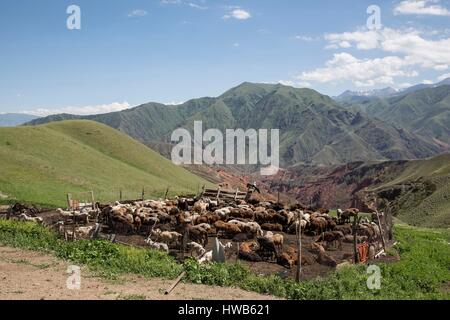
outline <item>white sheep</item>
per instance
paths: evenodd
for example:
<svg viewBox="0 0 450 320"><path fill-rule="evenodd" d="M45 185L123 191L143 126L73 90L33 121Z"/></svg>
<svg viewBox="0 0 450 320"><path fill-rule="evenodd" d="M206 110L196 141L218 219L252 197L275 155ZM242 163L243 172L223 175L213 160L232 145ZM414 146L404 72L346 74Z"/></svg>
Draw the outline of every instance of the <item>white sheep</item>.
<svg viewBox="0 0 450 320"><path fill-rule="evenodd" d="M152 230L152 235L156 236L158 240L159 241L168 245L174 244L177 245L183 236L179 233L166 231L163 232L159 229L155 229L157 230Z"/></svg>
<svg viewBox="0 0 450 320"><path fill-rule="evenodd" d="M209 262L212 262L213 254L212 250L210 251L209 251L205 254L204 255L198 262L201 264Z"/></svg>
<svg viewBox="0 0 450 320"><path fill-rule="evenodd" d="M204 223L196 225L196 227L200 228L206 231L206 232L210 232L212 230L212 226L210 224L206 223Z"/></svg>
<svg viewBox="0 0 450 320"><path fill-rule="evenodd" d="M26 213L22 213L19 217L19 220L29 222L33 222L39 224L43 224L43 219L40 217L30 217L25 214Z"/></svg>
<svg viewBox="0 0 450 320"><path fill-rule="evenodd" d="M194 204L193 211L198 213L202 213L206 211L208 207L208 203L205 202L201 200L199 200Z"/></svg>
<svg viewBox="0 0 450 320"><path fill-rule="evenodd" d="M206 251L203 246L195 242L191 242L187 244L188 249L191 253L192 254L190 255L195 254L196 258L201 257L205 254Z"/></svg>
<svg viewBox="0 0 450 320"><path fill-rule="evenodd" d="M150 238L147 238L145 241L148 245L151 248L168 253L169 253L169 249L167 244L163 243L160 243L152 241Z"/></svg>

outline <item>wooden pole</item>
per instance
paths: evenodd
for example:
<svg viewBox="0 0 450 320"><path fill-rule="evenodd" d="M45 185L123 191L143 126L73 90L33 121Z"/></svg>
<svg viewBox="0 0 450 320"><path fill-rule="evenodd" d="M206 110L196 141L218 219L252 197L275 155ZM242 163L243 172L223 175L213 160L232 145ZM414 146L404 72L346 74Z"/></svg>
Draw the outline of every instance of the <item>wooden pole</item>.
<svg viewBox="0 0 450 320"><path fill-rule="evenodd" d="M69 192L67 195L67 200L68 208L72 209L70 208L72 208L71 199L71 195Z"/></svg>
<svg viewBox="0 0 450 320"><path fill-rule="evenodd" d="M378 210L375 210L377 217L377 222L380 230L380 234L383 246L383 249L386 250L386 245L384 237L384 233L382 227L380 217Z"/></svg>
<svg viewBox="0 0 450 320"><path fill-rule="evenodd" d="M298 282L300 282L301 272L301 228L301 220L299 216L297 219L298 224L297 225L296 231L297 239L297 261L296 280Z"/></svg>
<svg viewBox="0 0 450 320"><path fill-rule="evenodd" d="M165 291L165 295L169 295L181 281L186 274L186 273L187 272L183 271L171 286Z"/></svg>
<svg viewBox="0 0 450 320"><path fill-rule="evenodd" d="M353 233L353 244L354 256L354 260L355 264L359 264L359 256L357 248L357 223L358 221L357 217L354 217L352 229Z"/></svg>
<svg viewBox="0 0 450 320"><path fill-rule="evenodd" d="M119 201L122 201L122 190L120 190L119 193Z"/></svg>
<svg viewBox="0 0 450 320"><path fill-rule="evenodd" d="M91 195L92 207L93 210L96 210L96 207L94 195L94 191L91 191Z"/></svg>
<svg viewBox="0 0 450 320"><path fill-rule="evenodd" d="M142 198L141 196L142 201L144 201L145 195L145 190L143 187L142 192Z"/></svg>

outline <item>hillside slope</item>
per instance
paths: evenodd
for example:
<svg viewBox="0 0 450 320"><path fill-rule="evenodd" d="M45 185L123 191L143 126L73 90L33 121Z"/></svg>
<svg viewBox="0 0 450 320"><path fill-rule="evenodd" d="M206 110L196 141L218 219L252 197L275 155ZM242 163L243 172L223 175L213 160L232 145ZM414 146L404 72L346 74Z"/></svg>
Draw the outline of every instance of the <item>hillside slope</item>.
<svg viewBox="0 0 450 320"><path fill-rule="evenodd" d="M343 165L327 167L307 166L300 166L289 171L285 174L281 172L278 177L269 177L263 182L266 188L274 192L279 190L301 202L317 207L334 208L347 208L351 206L356 206L367 211L366 205L370 200L377 199L379 207L383 210L389 210L393 215L409 224L417 226L446 228L450 227L450 153L429 159L408 161L368 162L356 162Z"/></svg>
<svg viewBox="0 0 450 320"><path fill-rule="evenodd" d="M352 97L342 102L343 105L352 110L361 110L369 115L391 123L395 124L428 140L439 144L445 148L450 148L450 85L442 85L437 87L427 88L403 95L385 98L375 97Z"/></svg>
<svg viewBox="0 0 450 320"><path fill-rule="evenodd" d="M168 185L172 194L177 193L196 192L199 185L204 185L206 181L177 166L145 146L120 132L109 127L92 121L64 121L33 127L0 128L0 191L1 201L10 201L17 200L53 206L65 206L66 194L93 190L98 200L103 201L119 200L119 190L123 190L123 198L139 198L144 187L146 196L163 196Z"/></svg>
<svg viewBox="0 0 450 320"><path fill-rule="evenodd" d="M426 141L405 129L400 129L384 121L373 119L363 113L346 110L329 97L310 89L301 89L280 85L244 83L215 98L204 98L192 100L178 106L168 106L152 103L120 112L86 117L85 118L103 123L120 130L148 145L164 147L163 154L167 153L167 143L173 130L180 127L192 129L194 121L202 120L204 129L215 128L222 130L233 128L254 129L280 129L280 153L282 165L309 164L338 164L352 161L412 159L428 157L440 153L441 147L431 141ZM31 122L35 124L58 120L75 116L65 115L57 115Z"/></svg>

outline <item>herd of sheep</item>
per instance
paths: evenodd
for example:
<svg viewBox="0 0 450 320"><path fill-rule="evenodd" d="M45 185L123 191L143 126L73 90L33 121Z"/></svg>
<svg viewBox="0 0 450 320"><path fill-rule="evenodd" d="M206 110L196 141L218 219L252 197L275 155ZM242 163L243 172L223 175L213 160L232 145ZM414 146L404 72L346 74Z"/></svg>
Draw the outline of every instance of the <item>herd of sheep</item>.
<svg viewBox="0 0 450 320"><path fill-rule="evenodd" d="M120 234L137 234L145 237L145 243L151 248L164 251L176 250L186 252L203 261L211 260L211 252L207 252L208 239L212 237L233 240L222 247L230 248L234 242L240 259L254 262L265 261L275 261L284 266L289 268L298 263L296 249L285 245L285 234L295 234L300 232L317 238L312 245L318 255L318 260L330 260L325 251L332 248L342 248L342 242L354 242L353 230L350 221L352 217L357 218L359 213L358 209L338 210L337 217L330 215L328 210L321 209L313 210L299 204L289 206L272 202L262 202L252 199L247 202L240 200L226 203L221 200L177 198L173 200L160 201L150 200L125 202L102 206L97 204L96 210L88 209L73 211L57 210L61 220L51 226L73 239L90 238L103 226L109 233ZM357 226L357 242L375 243L382 237L378 224L366 218L360 221ZM24 211L15 215L22 220L43 223L42 218ZM67 221L77 222L75 228L66 228ZM331 265L336 263L331 260Z"/></svg>

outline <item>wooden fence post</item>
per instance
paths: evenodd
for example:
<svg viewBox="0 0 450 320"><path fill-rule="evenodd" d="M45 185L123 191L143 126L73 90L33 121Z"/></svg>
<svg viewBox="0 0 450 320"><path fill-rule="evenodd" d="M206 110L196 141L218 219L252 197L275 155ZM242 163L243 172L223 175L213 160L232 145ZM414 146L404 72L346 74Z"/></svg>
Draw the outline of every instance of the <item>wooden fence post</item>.
<svg viewBox="0 0 450 320"><path fill-rule="evenodd" d="M378 210L375 210L377 217L378 225L380 230L380 234L383 246L383 248L386 252L386 244L385 242L383 229L381 223L380 216Z"/></svg>
<svg viewBox="0 0 450 320"><path fill-rule="evenodd" d="M94 191L91 191L92 208L94 210L96 210L96 206L95 202Z"/></svg>
<svg viewBox="0 0 450 320"><path fill-rule="evenodd" d="M119 201L122 201L122 190L120 190L119 193Z"/></svg>
<svg viewBox="0 0 450 320"><path fill-rule="evenodd" d="M142 192L141 200L144 201L145 195L145 190L143 187Z"/></svg>
<svg viewBox="0 0 450 320"><path fill-rule="evenodd" d="M298 216L297 220L298 224L297 225L296 231L297 239L297 260L296 281L299 282L300 282L301 272L301 248L302 250L301 241L301 220Z"/></svg>
<svg viewBox="0 0 450 320"><path fill-rule="evenodd" d="M71 195L69 192L67 195L67 200L68 208L70 208L71 210L72 206L71 199Z"/></svg>
<svg viewBox="0 0 450 320"><path fill-rule="evenodd" d="M354 217L352 229L353 233L353 242L354 258L355 264L359 264L359 255L357 247L357 224L359 223L359 219L356 217Z"/></svg>

